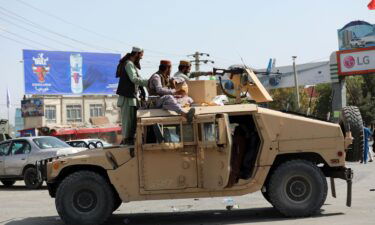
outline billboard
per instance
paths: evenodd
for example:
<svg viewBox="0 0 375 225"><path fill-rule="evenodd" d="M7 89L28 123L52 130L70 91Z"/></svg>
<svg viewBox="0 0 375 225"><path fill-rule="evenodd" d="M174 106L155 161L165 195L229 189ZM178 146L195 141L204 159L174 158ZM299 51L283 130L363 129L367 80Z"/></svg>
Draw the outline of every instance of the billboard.
<svg viewBox="0 0 375 225"><path fill-rule="evenodd" d="M321 62L301 64L297 65L296 68L299 86L314 85L322 83L330 83L331 81L330 72L329 61L324 61L326 62ZM283 66L281 67L275 67L273 72L278 72L282 74L278 74L257 75L263 86L267 89L286 88L295 86L294 77L294 73L293 66ZM258 71L266 72L266 69L262 69Z"/></svg>
<svg viewBox="0 0 375 225"><path fill-rule="evenodd" d="M375 25L369 23L364 21L352 21L346 25L342 28L338 30L339 50L346 50L358 48L364 48L368 47L375 46Z"/></svg>
<svg viewBox="0 0 375 225"><path fill-rule="evenodd" d="M338 74L342 76L351 75L362 74L375 73L375 46L370 48L364 48L352 50L348 50L340 51L336 52L337 56L338 68Z"/></svg>
<svg viewBox="0 0 375 225"><path fill-rule="evenodd" d="M29 117L44 116L44 103L43 99L37 98L29 98L31 99L26 99L21 101L21 113L22 117Z"/></svg>
<svg viewBox="0 0 375 225"><path fill-rule="evenodd" d="M28 50L23 50L25 90L25 94L60 95L105 94L114 94L117 88L118 80L115 76L117 65L121 57L121 54L74 52L50 51Z"/></svg>

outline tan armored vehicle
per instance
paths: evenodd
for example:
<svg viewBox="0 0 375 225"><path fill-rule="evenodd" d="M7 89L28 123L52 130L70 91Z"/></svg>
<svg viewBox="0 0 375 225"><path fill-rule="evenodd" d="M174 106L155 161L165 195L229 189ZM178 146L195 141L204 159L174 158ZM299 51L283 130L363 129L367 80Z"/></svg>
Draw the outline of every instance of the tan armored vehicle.
<svg viewBox="0 0 375 225"><path fill-rule="evenodd" d="M290 217L310 216L320 209L327 197L327 177L345 179L348 184L347 206L351 205L351 188L352 170L345 167L345 149L351 142L350 134L346 137L339 125L331 123L263 108L253 104L197 107L194 121L190 125L179 115L160 109L138 110L137 121L136 142L134 146L119 146L81 152L70 156L45 160L37 163L38 171L47 181L49 193L55 199L57 211L64 222L68 224L101 224L123 203L134 201L232 196L244 195L261 190L265 199L284 215ZM249 92L255 101L267 101L272 100L251 70L245 70L246 80L238 79L244 89L247 84ZM332 194L336 193L332 181Z"/></svg>

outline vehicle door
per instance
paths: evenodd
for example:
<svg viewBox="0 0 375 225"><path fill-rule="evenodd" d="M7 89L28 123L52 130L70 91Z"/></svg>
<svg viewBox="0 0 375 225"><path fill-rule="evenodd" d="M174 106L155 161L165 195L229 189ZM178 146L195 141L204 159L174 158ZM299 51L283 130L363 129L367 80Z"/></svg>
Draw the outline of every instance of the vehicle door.
<svg viewBox="0 0 375 225"><path fill-rule="evenodd" d="M5 174L5 157L8 153L11 142L4 142L6 143L1 143L0 146L0 176L6 175Z"/></svg>
<svg viewBox="0 0 375 225"><path fill-rule="evenodd" d="M157 191L163 193L163 189L166 193L175 190L177 192L193 188L197 188L197 162L195 130L196 126L193 124L188 124L179 117L155 117L153 118L142 118L139 126L141 133L137 140L141 147L138 153L140 155L139 160L139 168L141 175L140 182L141 192Z"/></svg>
<svg viewBox="0 0 375 225"><path fill-rule="evenodd" d="M231 131L229 125L229 119L227 114L207 114L205 115L200 115L196 116L195 122L198 128L197 164L198 166L198 187L210 190L223 190L227 185L229 180L230 170L230 165L232 141Z"/></svg>
<svg viewBox="0 0 375 225"><path fill-rule="evenodd" d="M17 176L22 175L23 168L26 166L27 159L31 151L31 147L30 143L26 140L16 140L12 141L8 155L5 158L5 171L6 175L12 175Z"/></svg>

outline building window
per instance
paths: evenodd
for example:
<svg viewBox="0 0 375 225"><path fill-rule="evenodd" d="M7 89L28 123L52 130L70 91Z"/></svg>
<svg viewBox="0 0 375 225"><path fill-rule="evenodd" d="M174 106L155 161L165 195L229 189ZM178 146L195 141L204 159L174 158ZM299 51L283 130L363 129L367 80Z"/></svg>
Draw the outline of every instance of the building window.
<svg viewBox="0 0 375 225"><path fill-rule="evenodd" d="M101 104L90 104L90 117L98 117L103 116L103 105Z"/></svg>
<svg viewBox="0 0 375 225"><path fill-rule="evenodd" d="M46 105L45 108L45 118L47 123L56 123L56 106L52 105Z"/></svg>
<svg viewBox="0 0 375 225"><path fill-rule="evenodd" d="M66 106L67 112L67 122L82 122L82 109L81 105L68 105Z"/></svg>

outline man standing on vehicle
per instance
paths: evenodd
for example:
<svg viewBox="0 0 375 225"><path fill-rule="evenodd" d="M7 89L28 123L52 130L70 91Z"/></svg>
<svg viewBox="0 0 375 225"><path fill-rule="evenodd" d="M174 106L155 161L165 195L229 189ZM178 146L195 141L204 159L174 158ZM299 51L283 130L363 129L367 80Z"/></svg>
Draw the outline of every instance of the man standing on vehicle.
<svg viewBox="0 0 375 225"><path fill-rule="evenodd" d="M171 82L174 82L169 80L171 71L171 62L167 60L161 60L160 63L158 72L157 72L150 77L148 84L148 90L150 96L159 96L155 103L156 108L162 108L168 110L174 111L180 114L187 119L188 123L191 123L194 116L195 110L194 108L190 108L189 112L185 112L179 104L178 104L174 95L178 95L183 94L170 87L172 87Z"/></svg>
<svg viewBox="0 0 375 225"><path fill-rule="evenodd" d="M174 75L175 78L181 78L185 80L185 81L189 81L192 77L193 78L201 76L212 75L214 74L211 72L190 72L191 70L191 65L190 61L185 60L181 60L179 64L178 71Z"/></svg>
<svg viewBox="0 0 375 225"><path fill-rule="evenodd" d="M138 92L142 86L147 86L147 79L142 79L139 74L140 66L140 61L143 56L143 49L137 47L133 47L131 52L126 55L121 59L117 69L116 76L120 78L118 86L117 92L116 92L119 96L117 104L121 111L122 133L123 138L121 144L133 145L136 127L136 112L139 105Z"/></svg>

